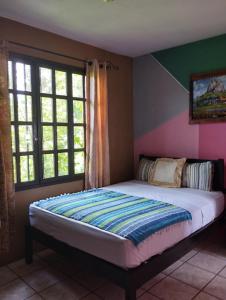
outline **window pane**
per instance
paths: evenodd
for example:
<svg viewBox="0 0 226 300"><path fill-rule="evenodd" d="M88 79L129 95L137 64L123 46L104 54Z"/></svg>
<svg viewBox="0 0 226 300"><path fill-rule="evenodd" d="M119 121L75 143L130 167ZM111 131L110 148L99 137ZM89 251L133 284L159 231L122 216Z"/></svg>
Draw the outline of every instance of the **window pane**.
<svg viewBox="0 0 226 300"><path fill-rule="evenodd" d="M74 147L75 149L84 148L84 128L80 126L75 126L74 129Z"/></svg>
<svg viewBox="0 0 226 300"><path fill-rule="evenodd" d="M84 172L84 152L75 152L74 155L74 170L75 174L85 173Z"/></svg>
<svg viewBox="0 0 226 300"><path fill-rule="evenodd" d="M67 91L66 76L66 72L56 70L55 73L56 92L57 95L67 95Z"/></svg>
<svg viewBox="0 0 226 300"><path fill-rule="evenodd" d="M31 64L30 61L25 59L21 60L16 57L8 62L8 73L9 101L11 117L11 133L13 157L13 162L14 182L20 183L24 183L28 181L38 182L40 177L44 179L70 175L71 165L72 163L75 174L84 173L85 141L85 128L83 125L85 121L84 115L85 111L84 90L84 75L77 74L77 70L73 73L65 68L59 70L50 64L35 62ZM34 143L34 131L37 126L38 132L40 128L41 139L37 144L37 151L40 147L41 153L38 151L34 153L36 147ZM35 109L33 100L38 100L37 120L34 115ZM33 82L39 82L37 89L33 91L32 86ZM36 164L39 159L41 162L40 170L42 174L39 174L39 166L37 171ZM74 110L69 112L69 108ZM38 178L36 178L36 170L37 172ZM70 85L71 90L68 89Z"/></svg>
<svg viewBox="0 0 226 300"><path fill-rule="evenodd" d="M83 98L83 76L79 74L72 74L72 81L73 93L73 97Z"/></svg>
<svg viewBox="0 0 226 300"><path fill-rule="evenodd" d="M19 128L19 148L21 152L27 151L26 152L34 150L33 149L33 139L32 126L30 125L20 125Z"/></svg>
<svg viewBox="0 0 226 300"><path fill-rule="evenodd" d="M41 112L42 110L41 114L42 122L53 122L53 100L52 98L42 97L41 98Z"/></svg>
<svg viewBox="0 0 226 300"><path fill-rule="evenodd" d="M17 90L22 91L26 91L30 92L31 90L31 74L30 65L26 65L22 63L17 62L16 65L16 74Z"/></svg>
<svg viewBox="0 0 226 300"><path fill-rule="evenodd" d="M55 173L54 160L54 155L52 154L44 154L43 157L43 176L44 178L48 178L55 177Z"/></svg>
<svg viewBox="0 0 226 300"><path fill-rule="evenodd" d="M31 69L30 65L25 65L25 90L27 91L31 91Z"/></svg>
<svg viewBox="0 0 226 300"><path fill-rule="evenodd" d="M43 150L53 150L53 144L54 146L53 139L53 127L51 126L43 126L42 129L43 130L42 143Z"/></svg>
<svg viewBox="0 0 226 300"><path fill-rule="evenodd" d="M25 74L24 69L24 64L22 63L16 63L16 76L17 86L17 90L19 90L24 91L25 89L25 83L24 78Z"/></svg>
<svg viewBox="0 0 226 300"><path fill-rule="evenodd" d="M61 176L68 175L69 171L68 170L68 153L58 153L58 175Z"/></svg>
<svg viewBox="0 0 226 300"><path fill-rule="evenodd" d="M12 151L15 152L16 151L15 140L15 129L14 125L11 125L11 133L12 147Z"/></svg>
<svg viewBox="0 0 226 300"><path fill-rule="evenodd" d="M22 95L18 94L17 96L18 106L18 120L21 121L32 121L32 103L31 96Z"/></svg>
<svg viewBox="0 0 226 300"><path fill-rule="evenodd" d="M41 93L46 93L51 94L52 92L52 70L47 68L40 67L40 89Z"/></svg>
<svg viewBox="0 0 226 300"><path fill-rule="evenodd" d="M56 118L57 122L67 123L68 121L68 117L67 104L67 100L65 99L56 99L56 114L57 114Z"/></svg>
<svg viewBox="0 0 226 300"><path fill-rule="evenodd" d="M73 103L73 111L74 123L83 123L84 121L84 116L83 101L78 101L74 100Z"/></svg>
<svg viewBox="0 0 226 300"><path fill-rule="evenodd" d="M68 132L67 131L67 127L65 126L57 126L57 148L60 149L67 149L68 147L68 135L67 137Z"/></svg>
<svg viewBox="0 0 226 300"><path fill-rule="evenodd" d="M12 61L8 61L8 87L9 89L13 89L13 78L12 65Z"/></svg>
<svg viewBox="0 0 226 300"><path fill-rule="evenodd" d="M10 109L11 121L14 121L14 98L12 93L9 94L10 105Z"/></svg>
<svg viewBox="0 0 226 300"><path fill-rule="evenodd" d="M20 166L21 182L33 181L34 179L34 166L33 155L28 155L24 156L20 156Z"/></svg>
<svg viewBox="0 0 226 300"><path fill-rule="evenodd" d="M18 182L17 181L17 177L16 162L16 158L17 157L13 156L13 171L14 183Z"/></svg>

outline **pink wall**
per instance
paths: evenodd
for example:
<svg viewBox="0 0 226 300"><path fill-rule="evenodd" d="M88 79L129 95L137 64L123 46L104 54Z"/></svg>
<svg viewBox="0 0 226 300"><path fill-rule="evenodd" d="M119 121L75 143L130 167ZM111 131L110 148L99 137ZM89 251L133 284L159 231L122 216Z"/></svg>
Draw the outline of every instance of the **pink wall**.
<svg viewBox="0 0 226 300"><path fill-rule="evenodd" d="M170 156L182 157L215 159L222 158L226 161L226 123L213 123L197 125L190 125L188 117L190 112L186 111L171 119L149 132L135 139L134 146L135 161L137 161L139 154ZM226 185L226 177L225 179L225 187Z"/></svg>
<svg viewBox="0 0 226 300"><path fill-rule="evenodd" d="M202 158L208 158L212 159L223 158L225 162L225 172L226 170L226 123L208 123L210 124L205 124L199 125L199 157ZM225 187L226 185L226 175L225 177Z"/></svg>
<svg viewBox="0 0 226 300"><path fill-rule="evenodd" d="M152 154L168 156L182 156L187 157L194 158L198 157L199 153L199 126L195 125L188 125L188 111L184 112L162 124L162 125L143 135L135 139L135 157L142 153L145 154Z"/></svg>

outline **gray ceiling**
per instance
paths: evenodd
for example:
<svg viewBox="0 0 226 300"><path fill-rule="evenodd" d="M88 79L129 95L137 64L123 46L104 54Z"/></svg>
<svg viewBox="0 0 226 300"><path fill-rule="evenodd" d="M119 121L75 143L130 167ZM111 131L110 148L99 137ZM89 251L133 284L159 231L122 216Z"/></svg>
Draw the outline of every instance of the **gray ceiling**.
<svg viewBox="0 0 226 300"><path fill-rule="evenodd" d="M0 16L5 17L76 40L86 43L117 53L134 57L158 50L175 46L213 36L221 34L226 32L226 0L115 0L107 4L102 0L0 0Z"/></svg>

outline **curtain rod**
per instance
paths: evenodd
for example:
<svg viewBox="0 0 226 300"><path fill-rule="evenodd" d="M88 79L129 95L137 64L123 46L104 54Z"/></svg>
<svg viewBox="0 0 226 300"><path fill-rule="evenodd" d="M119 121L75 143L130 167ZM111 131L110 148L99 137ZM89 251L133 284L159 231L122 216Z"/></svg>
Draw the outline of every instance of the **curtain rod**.
<svg viewBox="0 0 226 300"><path fill-rule="evenodd" d="M44 52L46 53L55 55L66 58L80 62L84 64L89 63L87 64L92 64L91 60L87 60L78 58L72 56L66 55L49 50L44 49L32 46L27 45L22 43L12 41L8 41L8 43L18 46L24 47L27 48L38 51ZM106 61L107 64L109 69L119 70L119 67L115 65L111 62L110 61ZM100 64L101 66L101 63Z"/></svg>

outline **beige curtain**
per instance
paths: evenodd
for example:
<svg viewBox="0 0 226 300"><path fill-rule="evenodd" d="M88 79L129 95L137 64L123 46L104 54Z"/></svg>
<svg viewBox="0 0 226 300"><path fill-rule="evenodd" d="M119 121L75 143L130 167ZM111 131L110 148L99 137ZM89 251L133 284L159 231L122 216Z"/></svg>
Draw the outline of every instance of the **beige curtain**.
<svg viewBox="0 0 226 300"><path fill-rule="evenodd" d="M8 57L7 52L7 47L6 42L1 42L0 45L0 253L9 251L10 241L11 235L14 229L14 192L13 173L12 160L11 141L10 118L10 111L8 97L8 91L7 68L8 63L7 60Z"/></svg>
<svg viewBox="0 0 226 300"><path fill-rule="evenodd" d="M87 64L86 83L86 95L87 99L86 120L87 124L86 139L86 151L85 184L86 189L105 186L110 184L110 173L109 150L108 123L108 108L107 85L107 67L106 63L99 65L98 61L94 60L91 64Z"/></svg>

